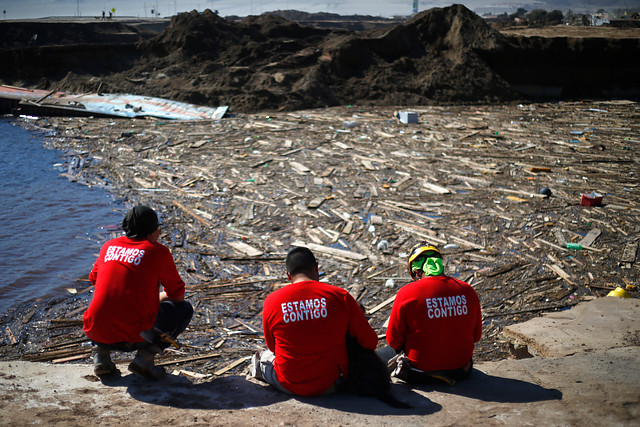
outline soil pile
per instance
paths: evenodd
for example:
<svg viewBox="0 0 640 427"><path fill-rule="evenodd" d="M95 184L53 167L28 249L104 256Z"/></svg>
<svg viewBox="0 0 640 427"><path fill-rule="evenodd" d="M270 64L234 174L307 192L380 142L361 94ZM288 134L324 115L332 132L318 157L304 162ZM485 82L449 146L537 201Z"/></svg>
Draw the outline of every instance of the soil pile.
<svg viewBox="0 0 640 427"><path fill-rule="evenodd" d="M163 33L137 46L142 56L133 67L123 72L97 77L69 75L54 87L61 90L81 92L126 92L171 98L182 101L211 105L230 105L238 111L255 111L272 108L292 110L358 103L379 105L400 104L427 104L431 102L485 102L507 100L513 97L508 84L495 73L481 57L481 52L499 49L505 40L479 17L460 4L449 7L425 11L403 24L371 31L353 32L305 27L277 16L268 14L246 18L238 23L226 20L209 11L200 14L196 12L177 15Z"/></svg>

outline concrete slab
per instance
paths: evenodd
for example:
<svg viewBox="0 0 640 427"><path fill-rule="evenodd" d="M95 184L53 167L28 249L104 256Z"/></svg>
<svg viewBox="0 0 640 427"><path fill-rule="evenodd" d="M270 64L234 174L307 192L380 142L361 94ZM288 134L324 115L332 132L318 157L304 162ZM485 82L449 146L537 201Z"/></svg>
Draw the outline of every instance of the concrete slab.
<svg viewBox="0 0 640 427"><path fill-rule="evenodd" d="M640 345L640 300L611 297L606 297L579 304L570 310L548 313L542 316L520 324L511 325L504 328L502 334L511 341L526 345L531 355L550 356L557 357L598 350Z"/></svg>
<svg viewBox="0 0 640 427"><path fill-rule="evenodd" d="M412 405L413 409L394 409L374 399L342 394L312 398L300 398L284 395L262 383L237 376L217 378L207 383L193 384L185 377L170 375L158 382L148 382L123 371L122 375L101 381L92 374L92 366L85 364L51 364L16 361L0 361L0 425L20 425L40 423L47 425L264 425L484 425L530 425L561 426L585 424L627 426L640 426L640 345L626 334L638 334L634 318L638 309L638 301L604 298L552 316L536 319L520 325L519 336L541 343L544 336L550 337L549 342L563 341L563 350L552 350L571 355L478 363L471 378L454 386L424 386L412 388L402 383L393 384L393 392L397 398ZM580 347L570 352L569 343ZM589 343L590 350L585 350L581 343Z"/></svg>

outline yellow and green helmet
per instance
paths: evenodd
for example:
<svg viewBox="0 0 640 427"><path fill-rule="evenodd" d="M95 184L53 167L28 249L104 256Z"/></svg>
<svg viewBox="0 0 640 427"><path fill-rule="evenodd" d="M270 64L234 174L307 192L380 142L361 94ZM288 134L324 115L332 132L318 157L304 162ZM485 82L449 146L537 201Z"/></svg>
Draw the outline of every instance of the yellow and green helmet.
<svg viewBox="0 0 640 427"><path fill-rule="evenodd" d="M411 250L408 260L408 269L411 277L415 279L415 271L423 270L423 266L428 258L437 258L442 259L442 255L438 248L431 244L426 242L417 243ZM440 261L440 266L442 265Z"/></svg>

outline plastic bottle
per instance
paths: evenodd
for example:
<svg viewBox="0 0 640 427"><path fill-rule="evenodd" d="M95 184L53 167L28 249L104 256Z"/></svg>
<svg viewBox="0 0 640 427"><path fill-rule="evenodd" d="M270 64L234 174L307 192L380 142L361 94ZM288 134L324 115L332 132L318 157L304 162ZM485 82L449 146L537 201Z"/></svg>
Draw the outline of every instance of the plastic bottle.
<svg viewBox="0 0 640 427"><path fill-rule="evenodd" d="M566 247L568 248L566 249L580 250L584 249L583 246L577 243L573 243L569 242L571 243L567 243Z"/></svg>

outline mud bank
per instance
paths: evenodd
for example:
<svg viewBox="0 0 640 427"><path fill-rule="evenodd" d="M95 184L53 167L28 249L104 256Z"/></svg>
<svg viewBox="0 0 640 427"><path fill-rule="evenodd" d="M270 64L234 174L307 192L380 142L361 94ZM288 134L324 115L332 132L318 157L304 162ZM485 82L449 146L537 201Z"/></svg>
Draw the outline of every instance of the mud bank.
<svg viewBox="0 0 640 427"><path fill-rule="evenodd" d="M209 11L186 13L173 17L167 27L159 33L149 32L149 27L95 23L81 25L61 24L33 24L25 29L14 23L0 23L0 31L4 38L0 55L0 82L10 85L79 92L132 93L212 106L229 105L236 111L245 113L269 110L294 110L351 104L370 105L423 105L437 103L488 103L522 99L564 99L568 98L637 97L640 92L635 72L639 67L640 29L619 30L613 34L589 27L578 36L559 33L550 38L494 30L479 17L461 5L424 11L402 23L365 31L353 31L305 26L274 15L251 16L239 21L226 20ZM37 40L30 40L38 32Z"/></svg>

